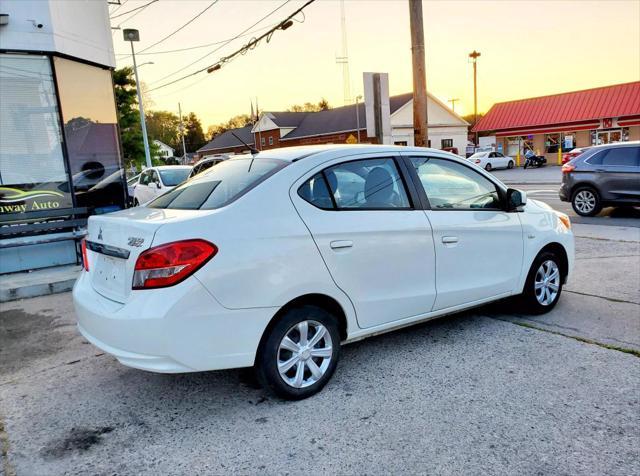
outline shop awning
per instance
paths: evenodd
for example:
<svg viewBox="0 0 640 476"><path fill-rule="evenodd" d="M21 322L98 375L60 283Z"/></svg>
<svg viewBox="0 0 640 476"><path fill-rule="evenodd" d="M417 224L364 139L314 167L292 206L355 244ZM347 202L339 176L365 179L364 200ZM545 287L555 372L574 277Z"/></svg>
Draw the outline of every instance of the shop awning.
<svg viewBox="0 0 640 476"><path fill-rule="evenodd" d="M473 129L474 132L495 131L502 135L518 135L523 131L557 129L558 127L573 126L572 130L580 130L577 128L588 128L601 119L631 117L640 115L640 81L548 96L513 101L495 104Z"/></svg>

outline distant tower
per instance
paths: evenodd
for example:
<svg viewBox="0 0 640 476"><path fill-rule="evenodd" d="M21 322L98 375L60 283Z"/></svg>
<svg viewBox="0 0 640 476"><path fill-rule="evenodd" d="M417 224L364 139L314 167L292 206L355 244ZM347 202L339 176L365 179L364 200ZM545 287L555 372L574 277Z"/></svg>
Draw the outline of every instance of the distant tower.
<svg viewBox="0 0 640 476"><path fill-rule="evenodd" d="M346 25L345 4L344 0L340 0L341 14L341 21L342 43L342 52L341 56L336 56L336 63L343 65L343 83L344 105L351 104L350 79L347 40Z"/></svg>

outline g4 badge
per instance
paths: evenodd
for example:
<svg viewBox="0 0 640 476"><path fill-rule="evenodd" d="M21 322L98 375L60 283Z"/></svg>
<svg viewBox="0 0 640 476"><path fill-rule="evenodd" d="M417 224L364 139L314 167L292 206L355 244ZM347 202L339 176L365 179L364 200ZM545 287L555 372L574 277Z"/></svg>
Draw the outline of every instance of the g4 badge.
<svg viewBox="0 0 640 476"><path fill-rule="evenodd" d="M134 247L140 247L144 243L144 239L143 238L135 237L129 237L128 240L128 245Z"/></svg>

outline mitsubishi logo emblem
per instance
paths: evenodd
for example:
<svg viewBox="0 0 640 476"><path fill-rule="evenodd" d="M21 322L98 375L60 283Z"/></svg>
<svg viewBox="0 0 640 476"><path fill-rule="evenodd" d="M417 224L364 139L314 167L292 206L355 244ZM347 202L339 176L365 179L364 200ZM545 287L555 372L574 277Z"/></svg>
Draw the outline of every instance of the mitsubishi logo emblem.
<svg viewBox="0 0 640 476"><path fill-rule="evenodd" d="M99 240L103 240L102 232L102 228L100 228L99 231L97 239Z"/></svg>

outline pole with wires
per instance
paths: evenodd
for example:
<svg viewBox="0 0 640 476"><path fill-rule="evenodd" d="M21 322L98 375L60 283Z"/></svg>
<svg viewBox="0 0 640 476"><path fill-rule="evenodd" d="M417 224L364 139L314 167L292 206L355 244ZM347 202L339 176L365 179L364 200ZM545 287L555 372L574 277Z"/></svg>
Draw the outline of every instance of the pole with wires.
<svg viewBox="0 0 640 476"><path fill-rule="evenodd" d="M145 154L146 167L148 168L152 167L149 145L146 126L144 109L137 67L133 42L135 41L139 41L139 31L134 29L125 29L123 32L125 41L129 41L131 45L131 49L133 61L133 67L134 71L139 108L141 127L142 131Z"/></svg>
<svg viewBox="0 0 640 476"><path fill-rule="evenodd" d="M185 141L185 127L183 122L183 118L181 110L181 103L178 103L179 109L180 127L179 125L182 140L183 150L182 164L186 166L187 159L187 155Z"/></svg>

